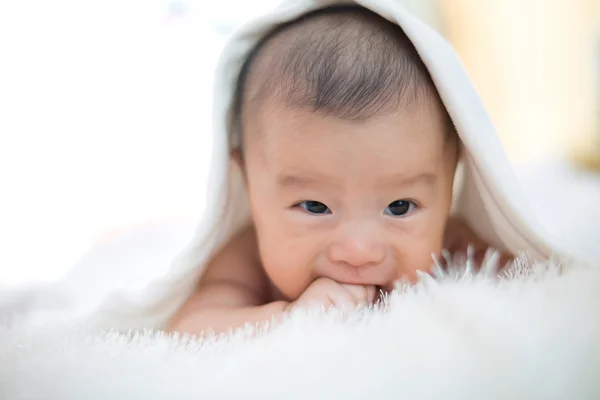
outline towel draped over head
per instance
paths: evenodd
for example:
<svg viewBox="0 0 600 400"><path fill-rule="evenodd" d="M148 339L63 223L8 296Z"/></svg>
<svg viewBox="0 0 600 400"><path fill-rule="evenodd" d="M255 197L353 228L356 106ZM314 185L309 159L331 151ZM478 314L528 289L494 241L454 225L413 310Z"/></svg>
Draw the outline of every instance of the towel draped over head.
<svg viewBox="0 0 600 400"><path fill-rule="evenodd" d="M209 260L249 218L249 206L240 172L230 158L232 142L234 96L241 68L249 54L266 34L280 24L294 20L306 13L337 4L355 4L366 8L399 25L413 44L428 70L464 147L463 160L457 172L454 212L470 224L474 231L495 248L517 254L525 251L530 257L541 260L565 255L533 218L486 110L452 47L436 32L408 13L397 0L357 0L353 2L336 0L288 0L270 13L244 25L234 33L226 45L217 66L214 88L212 146L209 181L206 194L206 208L192 241L173 263L168 274L157 278L151 284L136 292L121 291L105 301L99 315L104 325L119 328L161 327L192 292Z"/></svg>

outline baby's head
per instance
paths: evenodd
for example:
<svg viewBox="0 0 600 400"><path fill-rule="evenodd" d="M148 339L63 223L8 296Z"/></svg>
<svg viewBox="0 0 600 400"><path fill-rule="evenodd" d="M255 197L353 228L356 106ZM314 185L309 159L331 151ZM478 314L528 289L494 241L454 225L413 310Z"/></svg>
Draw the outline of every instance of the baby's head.
<svg viewBox="0 0 600 400"><path fill-rule="evenodd" d="M371 284L388 289L400 278L414 279L416 270L430 270L433 255L441 252L446 222L450 211L458 148L458 139L427 70L408 39L399 27L364 9L347 6L318 11L274 30L256 48L246 62L240 76L235 110L241 137L240 163L245 174L253 219L256 228L261 258L267 275L282 294L292 300L298 297L314 279L325 276L344 283Z"/></svg>

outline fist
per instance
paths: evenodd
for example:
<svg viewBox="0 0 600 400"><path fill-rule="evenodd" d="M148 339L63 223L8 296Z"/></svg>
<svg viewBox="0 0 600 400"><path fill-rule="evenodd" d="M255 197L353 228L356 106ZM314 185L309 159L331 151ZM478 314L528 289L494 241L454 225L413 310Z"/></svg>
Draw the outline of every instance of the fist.
<svg viewBox="0 0 600 400"><path fill-rule="evenodd" d="M341 284L329 278L321 277L314 281L310 285L297 300L289 304L288 311L298 308L325 307L326 309L333 308L342 308L355 309L361 306L365 306L374 302L377 292L376 287L372 285L363 285Z"/></svg>
<svg viewBox="0 0 600 400"><path fill-rule="evenodd" d="M444 248L451 253L461 253L466 254L469 246L473 249L474 260L477 266L480 266L484 259L487 251L490 246L487 242L477 236L468 224L460 218L451 217L447 224L445 235ZM511 254L505 253L500 253L499 265L501 269L514 258Z"/></svg>

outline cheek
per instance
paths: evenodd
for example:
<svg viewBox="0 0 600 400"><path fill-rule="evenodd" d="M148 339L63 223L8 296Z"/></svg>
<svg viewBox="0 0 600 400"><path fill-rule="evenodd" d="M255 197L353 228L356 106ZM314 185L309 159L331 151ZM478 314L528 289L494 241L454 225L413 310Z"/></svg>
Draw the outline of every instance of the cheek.
<svg viewBox="0 0 600 400"><path fill-rule="evenodd" d="M318 250L312 246L314 241L309 240L311 235L298 235L281 214L282 210L276 209L267 210L263 208L268 203L264 203L261 207L254 208L254 217L261 261L266 274L275 287L289 300L293 300L299 297L313 280L313 269L314 261L319 254Z"/></svg>
<svg viewBox="0 0 600 400"><path fill-rule="evenodd" d="M286 299L291 300L297 299L304 291L313 280L313 254L308 246L303 246L292 238L286 237L284 233L270 234L264 233L259 239L259 248L261 259L265 273L276 288L283 294Z"/></svg>
<svg viewBox="0 0 600 400"><path fill-rule="evenodd" d="M429 210L417 224L412 232L407 232L400 237L395 239L396 247L396 253L399 259L398 278L407 278L412 282L416 282L416 271L430 272L434 262L433 254L439 258L444 242L444 233L447 215L441 207L434 210Z"/></svg>

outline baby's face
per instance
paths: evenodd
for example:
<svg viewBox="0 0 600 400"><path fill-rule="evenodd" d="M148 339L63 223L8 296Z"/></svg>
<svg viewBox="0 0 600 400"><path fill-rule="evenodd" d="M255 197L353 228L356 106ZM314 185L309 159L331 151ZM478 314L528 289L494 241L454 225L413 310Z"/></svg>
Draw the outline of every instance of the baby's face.
<svg viewBox="0 0 600 400"><path fill-rule="evenodd" d="M313 280L319 277L328 277L342 283L377 285L386 290L393 289L393 282L404 277L414 281L417 270L429 271L432 264L432 253L439 254L442 247L445 225L449 214L456 163L456 142L445 134L442 113L432 105L402 111L361 121L351 121L321 115L306 110L272 107L264 110L245 129L245 166L250 203L264 269L276 288L289 300L297 299Z"/></svg>

